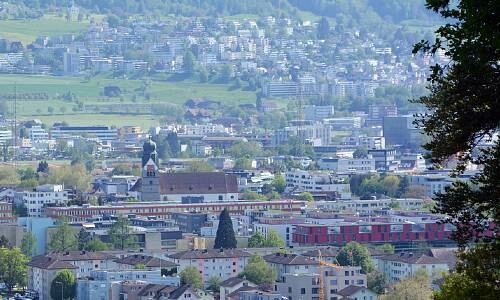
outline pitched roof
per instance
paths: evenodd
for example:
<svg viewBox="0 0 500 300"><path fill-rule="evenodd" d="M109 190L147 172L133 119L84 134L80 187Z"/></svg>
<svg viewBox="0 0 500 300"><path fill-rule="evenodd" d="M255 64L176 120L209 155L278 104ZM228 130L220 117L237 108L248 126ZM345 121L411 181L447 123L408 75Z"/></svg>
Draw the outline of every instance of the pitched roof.
<svg viewBox="0 0 500 300"><path fill-rule="evenodd" d="M388 261L394 261L401 262L409 264L442 264L446 262L444 262L434 257L429 256L424 254L420 255L414 255L414 254L410 252L411 253L400 252L402 253L389 254L383 255L378 257L378 259Z"/></svg>
<svg viewBox="0 0 500 300"><path fill-rule="evenodd" d="M77 268L68 262L74 261L95 260L102 260L115 259L116 257L112 255L103 252L81 251L67 251L65 252L54 252L43 255L35 256L28 264L29 266L46 269L54 269Z"/></svg>
<svg viewBox="0 0 500 300"><path fill-rule="evenodd" d="M215 249L206 249L204 250L189 250L176 253L169 256L170 258L177 259L201 259L222 258L246 257L250 257L250 253L237 249L223 249L219 250Z"/></svg>
<svg viewBox="0 0 500 300"><path fill-rule="evenodd" d="M454 268L457 262L457 248L430 248L426 254L429 256L436 258L442 262L447 263L450 268Z"/></svg>
<svg viewBox="0 0 500 300"><path fill-rule="evenodd" d="M263 257L265 261L271 263L287 265L316 265L320 264L316 261L304 256L293 254L284 254L277 253L273 254L270 254Z"/></svg>
<svg viewBox="0 0 500 300"><path fill-rule="evenodd" d="M240 294L240 292L247 291L259 291L260 289L259 287L253 286L245 286L241 287L231 293L226 296L230 298L232 297Z"/></svg>
<svg viewBox="0 0 500 300"><path fill-rule="evenodd" d="M246 281L246 279L241 277L231 277L221 283L220 286L225 287L232 287L245 281Z"/></svg>
<svg viewBox="0 0 500 300"><path fill-rule="evenodd" d="M232 174L226 174L222 172L198 172L176 173L166 173L160 172L160 192L162 195L177 194L213 194L234 193L238 193L237 177ZM132 187L132 191L141 191L142 179L138 179L134 186Z"/></svg>
<svg viewBox="0 0 500 300"><path fill-rule="evenodd" d="M340 296L346 297L350 296L359 291L363 289L367 289L365 287L359 286L350 285L337 292L337 294L342 295Z"/></svg>
<svg viewBox="0 0 500 300"><path fill-rule="evenodd" d="M170 286L159 284L148 284L142 288L138 293L138 296L147 296L151 293L152 293L154 297L161 293L164 294L168 295L177 288L174 286Z"/></svg>
<svg viewBox="0 0 500 300"><path fill-rule="evenodd" d="M178 265L170 261L151 256L146 255L134 254L135 255L130 255L125 257L116 259L114 260L116 263L129 265L134 266L138 264L142 264L146 267L174 267L178 266Z"/></svg>
<svg viewBox="0 0 500 300"><path fill-rule="evenodd" d="M302 254L303 255L309 257L315 257L317 258L321 254L322 257L335 257L338 255L339 249L337 248L331 247L327 247L325 248L310 250Z"/></svg>
<svg viewBox="0 0 500 300"><path fill-rule="evenodd" d="M77 267L67 262L55 259L54 258L41 255L40 256L36 256L32 258L32 259L28 264L28 266L37 268L50 270L63 269L77 269Z"/></svg>
<svg viewBox="0 0 500 300"><path fill-rule="evenodd" d="M191 286L189 285L183 285L179 287L171 292L169 296L169 299L179 299L185 291L191 288Z"/></svg>

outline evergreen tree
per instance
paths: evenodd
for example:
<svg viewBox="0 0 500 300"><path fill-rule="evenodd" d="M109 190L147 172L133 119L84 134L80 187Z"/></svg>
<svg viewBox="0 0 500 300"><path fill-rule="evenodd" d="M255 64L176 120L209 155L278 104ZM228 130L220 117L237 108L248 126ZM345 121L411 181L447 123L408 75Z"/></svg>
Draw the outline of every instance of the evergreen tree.
<svg viewBox="0 0 500 300"><path fill-rule="evenodd" d="M36 172L49 173L49 166L47 162L47 161L43 160L45 161L40 161L38 165L37 170Z"/></svg>
<svg viewBox="0 0 500 300"><path fill-rule="evenodd" d="M86 246L89 241L90 243L91 238L92 238L90 233L88 232L83 228L82 227L76 236L78 248L78 250L86 250Z"/></svg>
<svg viewBox="0 0 500 300"><path fill-rule="evenodd" d="M195 70L194 56L192 52L189 49L185 54L183 60L183 64L184 72L189 75L193 75Z"/></svg>
<svg viewBox="0 0 500 300"><path fill-rule="evenodd" d="M232 249L237 247L237 243L234 232L231 218L230 217L229 212L226 207L221 213L219 219L219 223L216 235L214 249Z"/></svg>
<svg viewBox="0 0 500 300"><path fill-rule="evenodd" d="M5 248L9 247L9 240L4 236L6 235L2 235L0 238L0 248L3 247L7 247Z"/></svg>
<svg viewBox="0 0 500 300"><path fill-rule="evenodd" d="M328 20L324 17L322 17L318 25L317 31L317 35L319 39L327 39L328 37L330 28Z"/></svg>

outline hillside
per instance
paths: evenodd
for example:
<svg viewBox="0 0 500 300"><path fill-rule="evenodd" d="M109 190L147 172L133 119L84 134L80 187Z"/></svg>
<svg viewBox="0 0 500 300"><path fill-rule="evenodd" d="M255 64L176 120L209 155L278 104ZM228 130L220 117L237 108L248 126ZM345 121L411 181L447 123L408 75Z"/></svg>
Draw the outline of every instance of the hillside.
<svg viewBox="0 0 500 300"><path fill-rule="evenodd" d="M11 0L12 3L24 3L27 7L36 9L59 8L64 8L69 6L73 3L94 13L125 15L123 14L140 14L163 15L172 14L186 16L223 16L243 14L250 14L264 16L270 14L274 15L283 14L299 18L306 12L319 16L332 17L336 23L351 27L356 26L382 26L387 23L395 24L408 20L419 20L423 23L429 23L436 19L425 7L425 0L306 0L225 0L172 0L168 1L156 0L28 0Z"/></svg>

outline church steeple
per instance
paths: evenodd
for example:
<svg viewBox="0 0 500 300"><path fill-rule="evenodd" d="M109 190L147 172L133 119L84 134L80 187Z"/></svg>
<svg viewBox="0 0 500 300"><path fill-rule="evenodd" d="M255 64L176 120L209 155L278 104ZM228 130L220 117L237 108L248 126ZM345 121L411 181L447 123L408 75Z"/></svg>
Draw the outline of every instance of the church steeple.
<svg viewBox="0 0 500 300"><path fill-rule="evenodd" d="M158 162L158 158L156 150L156 143L149 138L143 145L142 164L141 198L142 201L161 201L160 190L160 180Z"/></svg>
<svg viewBox="0 0 500 300"><path fill-rule="evenodd" d="M143 148L142 163L142 167L144 167L151 158L155 164L158 165L158 158L156 148L156 143L149 136L149 139L144 143Z"/></svg>

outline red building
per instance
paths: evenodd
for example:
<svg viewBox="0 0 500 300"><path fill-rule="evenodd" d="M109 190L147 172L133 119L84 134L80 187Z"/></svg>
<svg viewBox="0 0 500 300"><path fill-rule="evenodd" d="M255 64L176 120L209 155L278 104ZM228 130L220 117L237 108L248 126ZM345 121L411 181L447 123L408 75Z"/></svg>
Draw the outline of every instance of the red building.
<svg viewBox="0 0 500 300"><path fill-rule="evenodd" d="M295 225L292 237L293 243L301 246L312 245L327 245L344 244L353 241L364 243L390 243L420 241L430 242L437 241L448 241L453 228L447 225L433 222L427 223L377 223L357 224L347 223L336 225L323 225L305 224Z"/></svg>

